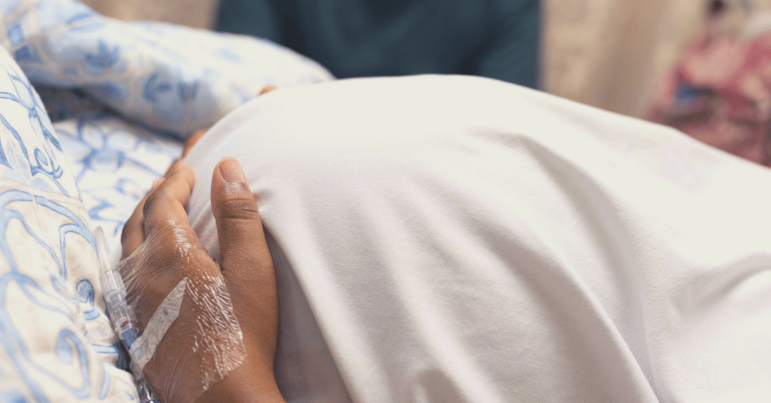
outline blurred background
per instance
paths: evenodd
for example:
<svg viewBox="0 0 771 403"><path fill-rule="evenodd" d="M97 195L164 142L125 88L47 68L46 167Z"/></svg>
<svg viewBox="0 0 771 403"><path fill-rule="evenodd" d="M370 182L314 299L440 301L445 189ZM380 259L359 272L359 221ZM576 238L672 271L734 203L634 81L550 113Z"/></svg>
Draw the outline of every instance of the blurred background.
<svg viewBox="0 0 771 403"><path fill-rule="evenodd" d="M765 86L766 74L771 84L771 57L767 69L764 54L771 54L771 36L765 35L771 27L771 0L540 0L501 0L494 4L515 4L499 22L501 35L514 30L519 42L510 41L509 59L493 60L480 72L458 68L457 72L490 76L533 87L573 100L622 114L648 119L673 126L712 145L765 165L771 164L771 145L768 124L771 119L771 85ZM432 3L428 0L315 0L85 0L84 2L105 15L126 20L156 20L196 27L263 36L313 57L337 76L406 74L431 68L419 61L392 71L379 69L388 54L372 56L360 49L316 46L326 37L327 42L346 35L360 35L364 23L376 26L378 21L350 22L351 18L333 18L336 12L351 16L349 8L358 3L389 3L396 9L410 2ZM456 8L456 14L474 13L473 1L437 0L442 10ZM435 14L420 21L427 26L422 31L413 27L412 35L426 35L452 16ZM420 59L419 48L405 47L393 38L380 38L373 44L402 47L404 54ZM328 31L328 25L337 22L347 23L346 30ZM462 37L448 38L449 46L464 46ZM330 4L302 12L312 4ZM305 38L294 37L295 32L305 32ZM388 32L398 36L398 28ZM383 9L384 15L394 10Z"/></svg>
<svg viewBox="0 0 771 403"><path fill-rule="evenodd" d="M636 116L642 116L655 85L676 60L681 49L698 30L702 21L705 7L704 2L697 0L546 0L542 2L540 69L539 86L545 91L613 111ZM125 20L157 20L201 28L212 28L216 26L219 0L87 0L83 1L102 14Z"/></svg>

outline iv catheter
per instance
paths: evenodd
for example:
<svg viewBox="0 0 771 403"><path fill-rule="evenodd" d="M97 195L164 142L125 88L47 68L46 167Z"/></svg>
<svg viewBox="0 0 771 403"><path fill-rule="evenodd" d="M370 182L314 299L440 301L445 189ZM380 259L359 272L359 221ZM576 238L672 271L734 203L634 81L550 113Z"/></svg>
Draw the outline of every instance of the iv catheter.
<svg viewBox="0 0 771 403"><path fill-rule="evenodd" d="M100 265L100 282L110 319L124 347L130 356L131 347L138 337L137 321L134 309L126 302L127 291L121 277L120 273L112 269L108 260L107 243L102 228L97 226L95 234ZM159 403L151 389L141 370L137 370L132 361L132 372L135 378L140 403Z"/></svg>

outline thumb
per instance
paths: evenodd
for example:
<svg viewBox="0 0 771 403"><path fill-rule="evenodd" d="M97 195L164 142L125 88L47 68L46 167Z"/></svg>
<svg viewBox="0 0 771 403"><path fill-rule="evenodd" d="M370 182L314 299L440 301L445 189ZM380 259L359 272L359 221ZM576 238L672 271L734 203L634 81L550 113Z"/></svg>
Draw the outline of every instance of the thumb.
<svg viewBox="0 0 771 403"><path fill-rule="evenodd" d="M235 158L228 157L219 162L213 173L211 193L212 212L216 221L219 241L222 272L233 300L235 313L242 325L250 329L253 335L258 337L262 343L275 341L275 324L278 308L275 277L272 261L267 246L258 208L240 164Z"/></svg>
<svg viewBox="0 0 771 403"><path fill-rule="evenodd" d="M259 267L265 266L265 262L253 260L261 260L257 249L266 249L261 220L257 206L244 173L238 161L232 157L226 157L218 163L214 170L212 178L211 197L212 212L216 221L219 241L221 261L224 270L238 266L242 263L260 263Z"/></svg>
<svg viewBox="0 0 771 403"><path fill-rule="evenodd" d="M243 280L250 280L255 276L268 275L273 276L272 262L269 254L257 205L249 187L248 182L238 161L232 157L227 157L220 161L213 172L211 194L212 211L216 222L220 250L221 264L225 277L231 279L234 275ZM267 271L271 273L260 273Z"/></svg>

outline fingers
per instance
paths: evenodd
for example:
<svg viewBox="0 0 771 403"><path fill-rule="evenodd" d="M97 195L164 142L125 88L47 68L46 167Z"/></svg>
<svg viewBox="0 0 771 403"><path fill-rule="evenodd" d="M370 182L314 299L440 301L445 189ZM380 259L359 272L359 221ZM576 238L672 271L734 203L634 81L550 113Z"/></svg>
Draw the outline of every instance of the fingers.
<svg viewBox="0 0 771 403"><path fill-rule="evenodd" d="M222 264L224 271L248 262L251 268L266 264L265 260L269 260L261 220L257 206L239 162L235 158L229 157L220 161L213 173L211 194L212 210L217 226Z"/></svg>
<svg viewBox="0 0 771 403"><path fill-rule="evenodd" d="M211 193L212 210L217 226L220 250L221 267L230 287L236 288L235 293L255 291L263 287L276 289L272 261L267 246L259 212L247 180L238 161L234 158L228 157L219 162L213 173Z"/></svg>
<svg viewBox="0 0 771 403"><path fill-rule="evenodd" d="M269 85L263 88L262 89L259 94L260 96L276 90L278 87L274 85Z"/></svg>
<svg viewBox="0 0 771 403"><path fill-rule="evenodd" d="M185 165L184 155L179 159L178 159L172 163L169 167L167 171L164 175L164 177L167 177L171 175L180 167L184 165Z"/></svg>
<svg viewBox="0 0 771 403"><path fill-rule="evenodd" d="M218 164L213 173L211 195L212 211L216 221L219 240L222 273L234 301L239 301L234 306L235 312L246 334L250 335L249 340L245 340L248 349L253 348L263 352L257 355L265 368L272 368L276 337L276 324L278 308L275 274L263 231L260 214L246 178L237 160L233 158L225 158Z"/></svg>
<svg viewBox="0 0 771 403"><path fill-rule="evenodd" d="M149 195L163 182L165 178L160 178L154 182L150 190L140 202L124 225L121 236L122 252L122 258L125 258L131 255L145 240L144 225L144 217L143 213L144 205Z"/></svg>
<svg viewBox="0 0 771 403"><path fill-rule="evenodd" d="M176 222L189 226L189 221L184 208L190 197L195 180L193 171L189 166L181 165L170 173L154 192L150 193L141 208L143 219L145 236L149 238L157 231L168 226L169 222Z"/></svg>

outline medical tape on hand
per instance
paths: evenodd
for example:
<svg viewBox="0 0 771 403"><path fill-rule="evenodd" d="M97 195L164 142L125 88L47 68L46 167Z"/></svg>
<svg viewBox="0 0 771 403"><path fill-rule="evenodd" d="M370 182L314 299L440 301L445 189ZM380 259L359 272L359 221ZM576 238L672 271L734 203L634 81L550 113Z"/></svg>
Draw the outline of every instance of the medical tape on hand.
<svg viewBox="0 0 771 403"><path fill-rule="evenodd" d="M141 335L129 347L132 371L138 379L145 378L155 391L160 401L184 403L192 403L214 384L220 381L244 362L247 356L242 333L225 280L198 241L192 242L188 239L190 229L185 225L170 220L152 233L137 250L117 264L114 270L119 274L129 307L136 313L136 327L142 327L142 323L147 319ZM161 295L159 291L168 292L158 306L154 305Z"/></svg>
<svg viewBox="0 0 771 403"><path fill-rule="evenodd" d="M159 344L172 324L178 318L187 283L187 278L184 278L167 296L155 311L148 323L143 333L134 343L131 347L130 352L132 358L139 371L143 371L145 366L153 356Z"/></svg>

